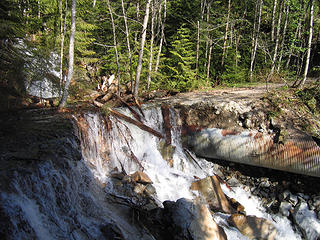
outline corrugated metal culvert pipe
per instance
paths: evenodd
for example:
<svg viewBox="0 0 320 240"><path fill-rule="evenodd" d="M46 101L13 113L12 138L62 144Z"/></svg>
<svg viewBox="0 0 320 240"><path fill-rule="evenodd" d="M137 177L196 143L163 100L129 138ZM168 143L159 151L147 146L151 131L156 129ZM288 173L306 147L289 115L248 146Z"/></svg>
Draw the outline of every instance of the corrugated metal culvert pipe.
<svg viewBox="0 0 320 240"><path fill-rule="evenodd" d="M189 132L185 137L185 144L199 156L214 159L219 159L256 166L269 168L307 175L316 177L320 177L320 148L317 144L311 137L307 139L304 138L291 140L285 143L274 143L274 135L255 131L244 131L240 133L216 128L207 128L199 131Z"/></svg>

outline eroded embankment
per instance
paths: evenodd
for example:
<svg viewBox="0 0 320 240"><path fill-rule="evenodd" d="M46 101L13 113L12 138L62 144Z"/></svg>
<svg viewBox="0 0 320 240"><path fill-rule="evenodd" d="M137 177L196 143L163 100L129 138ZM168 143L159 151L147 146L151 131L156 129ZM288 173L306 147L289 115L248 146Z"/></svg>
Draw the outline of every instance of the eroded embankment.
<svg viewBox="0 0 320 240"><path fill-rule="evenodd" d="M254 96L244 95L244 92L223 92L211 94L201 93L177 96L164 102L163 105L169 105L179 111L184 139L184 144L198 155L206 158L219 159L296 173L320 177L320 150L317 139L310 130L317 131L319 127L319 122L314 112L310 114L309 108L297 101L296 96L277 92L270 94L258 94ZM289 101L290 97L295 100L294 104ZM304 119L300 116L303 112ZM282 99L278 96L282 95Z"/></svg>

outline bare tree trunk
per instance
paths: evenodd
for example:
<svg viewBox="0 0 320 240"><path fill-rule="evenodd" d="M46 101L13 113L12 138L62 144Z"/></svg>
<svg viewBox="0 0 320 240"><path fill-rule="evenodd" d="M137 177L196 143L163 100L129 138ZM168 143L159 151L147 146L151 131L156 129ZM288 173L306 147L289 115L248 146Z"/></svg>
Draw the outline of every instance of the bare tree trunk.
<svg viewBox="0 0 320 240"><path fill-rule="evenodd" d="M199 56L200 52L199 54L200 48L200 21L197 21L197 37L196 54L196 73L198 77L199 71ZM201 21L203 21L205 6L205 1L201 1Z"/></svg>
<svg viewBox="0 0 320 240"><path fill-rule="evenodd" d="M238 34L238 37L236 38L235 49L236 57L235 62L236 68L238 65L238 49L241 36L240 31Z"/></svg>
<svg viewBox="0 0 320 240"><path fill-rule="evenodd" d="M207 2L206 4L206 0L201 0L201 4L200 2L201 6L200 5L201 9L201 20L203 20L206 6Z"/></svg>
<svg viewBox="0 0 320 240"><path fill-rule="evenodd" d="M66 26L67 8L67 0L65 0L65 15L63 19L63 11L62 6L63 0L60 0L60 69L59 73L60 81L60 94L62 93L63 77L63 66L64 50L64 46L65 32Z"/></svg>
<svg viewBox="0 0 320 240"><path fill-rule="evenodd" d="M151 3L151 31L150 48L149 65L147 79L147 89L149 90L151 82L152 67L153 59L153 46L155 34L154 24L156 15L156 12L154 0Z"/></svg>
<svg viewBox="0 0 320 240"><path fill-rule="evenodd" d="M200 21L197 21L197 38L196 53L196 73L198 77L199 60L199 56L200 40Z"/></svg>
<svg viewBox="0 0 320 240"><path fill-rule="evenodd" d="M276 59L277 59L279 45L280 35L281 24L282 16L283 5L282 4L279 14L277 26L277 30L275 42L275 46L274 53L272 61L272 65L270 73L270 77L274 72L275 67L276 63Z"/></svg>
<svg viewBox="0 0 320 240"><path fill-rule="evenodd" d="M137 13L136 14L137 22L140 22L140 5L139 1L137 1L136 8ZM138 44L138 33L136 30L134 39L135 45L136 47ZM136 50L135 48L135 50L134 53Z"/></svg>
<svg viewBox="0 0 320 240"><path fill-rule="evenodd" d="M125 28L126 37L128 52L130 68L130 76L131 88L131 92L133 92L133 74L132 59L130 43L129 35L129 31L127 23L127 18L124 6L124 2L125 1L121 0L123 14L124 18Z"/></svg>
<svg viewBox="0 0 320 240"><path fill-rule="evenodd" d="M167 5L167 1L165 0L164 1L164 12L163 21L161 25L161 37L159 45L159 51L158 51L156 63L155 68L155 72L159 71L158 70L159 64L160 64L160 60L162 49L163 44L165 36L164 34L164 30L166 18ZM160 16L159 18L161 18Z"/></svg>
<svg viewBox="0 0 320 240"><path fill-rule="evenodd" d="M156 14L155 23L156 21L155 28L155 38L158 38L160 34L160 38L161 37L161 33L162 21L161 17L162 15L162 0L155 0L157 4L157 10L158 14Z"/></svg>
<svg viewBox="0 0 320 240"><path fill-rule="evenodd" d="M263 5L263 0L257 0L256 5L256 12L255 14L253 35L252 44L251 58L250 67L249 74L250 72L250 81L252 81L253 75L253 68L255 60L255 58L257 50L257 45L261 22L262 9ZM257 20L258 22L256 23ZM258 17L258 20L257 19Z"/></svg>
<svg viewBox="0 0 320 240"><path fill-rule="evenodd" d="M209 46L210 39L211 41L209 34L209 28L210 12L211 2L210 2L208 3L207 4L207 14L206 18L207 24L207 34L206 45L205 58L209 57L208 56ZM206 65L205 66L206 68Z"/></svg>
<svg viewBox="0 0 320 240"><path fill-rule="evenodd" d="M65 107L66 103L69 93L68 93L71 80L73 76L74 54L75 33L76 31L76 0L72 0L71 15L71 27L69 45L69 58L68 75L64 89L63 95L61 100L59 104L59 108Z"/></svg>
<svg viewBox="0 0 320 240"><path fill-rule="evenodd" d="M96 0L93 0L93 8L95 8L96 2Z"/></svg>
<svg viewBox="0 0 320 240"><path fill-rule="evenodd" d="M134 96L137 102L139 89L141 70L142 66L142 62L143 58L144 48L146 36L147 24L148 26L149 12L150 4L151 0L147 0L146 7L142 31L142 33L140 45L139 57L137 66L135 83Z"/></svg>
<svg viewBox="0 0 320 240"><path fill-rule="evenodd" d="M290 45L289 54L288 59L286 65L286 69L290 68L289 67L289 66L291 59L293 51L293 48L294 46L299 33L301 30L301 18L299 18L298 26L297 26L295 34L291 44Z"/></svg>
<svg viewBox="0 0 320 240"><path fill-rule="evenodd" d="M280 53L278 63L277 72L279 73L281 65L281 63L283 55L283 51L285 40L286 32L288 23L289 11L289 3L290 2L286 1L285 6L285 20L282 36L282 40L280 49Z"/></svg>
<svg viewBox="0 0 320 240"><path fill-rule="evenodd" d="M224 64L224 61L226 52L227 44L228 33L229 27L230 14L231 10L231 0L229 0L228 3L228 11L226 25L224 39L224 43L222 57L221 66L225 65Z"/></svg>
<svg viewBox="0 0 320 240"><path fill-rule="evenodd" d="M233 41L234 27L232 21L230 24L230 45L229 43L231 49L233 46Z"/></svg>
<svg viewBox="0 0 320 240"><path fill-rule="evenodd" d="M277 0L274 0L273 8L272 19L271 34L271 39L273 43L274 41L274 34L275 24L276 12L277 4Z"/></svg>
<svg viewBox="0 0 320 240"><path fill-rule="evenodd" d="M111 7L110 2L111 1L107 0L107 3L111 19L112 27L113 31L113 35L114 47L116 58L118 81L118 91L117 89L118 95L120 95L120 77L119 62L119 58L117 46L116 33L115 25L114 22L113 15Z"/></svg>
<svg viewBox="0 0 320 240"><path fill-rule="evenodd" d="M298 66L297 73L296 75L299 76L301 75L301 72L304 64L305 52L304 53L298 52L297 62L296 65ZM307 22L308 12L308 4L304 4L306 3L302 0L301 0L301 4L303 5L304 12L304 16L303 23L305 23ZM303 29L301 27L301 30L298 35L298 39L300 40L300 46L298 47L302 48L306 47L306 43L305 39L302 39L304 34L302 34ZM305 28L304 31L307 31Z"/></svg>
<svg viewBox="0 0 320 240"><path fill-rule="evenodd" d="M310 25L309 32L308 45L306 61L305 66L303 78L301 82L299 83L298 87L302 87L305 83L307 77L309 66L311 50L312 43L313 27L314 9L314 0L311 0L310 15Z"/></svg>
<svg viewBox="0 0 320 240"><path fill-rule="evenodd" d="M241 37L241 31L240 28L238 32L235 31L235 40L236 38L235 45L235 51L236 55L235 64L237 68L238 64L238 50ZM247 14L247 8L246 6L243 14L243 19L245 19ZM238 33L238 37L237 35Z"/></svg>
<svg viewBox="0 0 320 240"><path fill-rule="evenodd" d="M41 17L41 8L40 1L39 0L37 1L38 7L38 19L42 18Z"/></svg>
<svg viewBox="0 0 320 240"><path fill-rule="evenodd" d="M209 44L209 49L208 56L207 71L207 76L206 87L210 86L209 85L210 72L211 60L212 48L213 42L212 44L212 40L210 37Z"/></svg>

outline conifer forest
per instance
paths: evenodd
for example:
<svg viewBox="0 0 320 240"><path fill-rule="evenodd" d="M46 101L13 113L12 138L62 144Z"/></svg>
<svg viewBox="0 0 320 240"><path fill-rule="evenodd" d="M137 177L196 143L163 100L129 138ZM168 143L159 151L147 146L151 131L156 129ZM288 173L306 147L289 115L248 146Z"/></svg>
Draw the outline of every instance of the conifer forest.
<svg viewBox="0 0 320 240"><path fill-rule="evenodd" d="M185 0L59 0L2 0L0 4L1 16L0 22L1 62L0 66L1 86L21 95L24 90L21 81L26 81L21 70L27 65L31 70L37 59L35 69L31 71L28 81L40 80L48 74L48 69L53 67L58 74L51 80L60 91L60 97L66 98L64 89L69 89L69 94L80 95L91 89L95 89L104 79L114 75L119 87L123 85L129 86L134 96L138 96L141 91L162 89L182 92L221 86L230 86L277 80L291 81L297 86L303 85L307 77L318 77L320 68L319 59L319 41L320 35L319 12L319 1L312 0ZM17 49L18 42L30 50L23 55ZM54 55L55 63L51 66L49 59Z"/></svg>

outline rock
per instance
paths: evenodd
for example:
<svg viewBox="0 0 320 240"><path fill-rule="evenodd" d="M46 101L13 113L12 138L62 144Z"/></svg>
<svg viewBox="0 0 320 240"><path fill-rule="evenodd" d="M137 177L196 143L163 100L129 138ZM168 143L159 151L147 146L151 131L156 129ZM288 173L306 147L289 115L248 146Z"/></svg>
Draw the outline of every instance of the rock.
<svg viewBox="0 0 320 240"><path fill-rule="evenodd" d="M101 228L101 232L102 232L105 239L114 239L125 240L125 239L119 227L115 224L110 223L102 227Z"/></svg>
<svg viewBox="0 0 320 240"><path fill-rule="evenodd" d="M231 187L235 187L240 185L239 181L233 176L227 180L228 185Z"/></svg>
<svg viewBox="0 0 320 240"><path fill-rule="evenodd" d="M317 217L315 212L309 210L307 202L301 201L295 208L293 213L293 217L295 222L299 227L303 234L306 239L311 240L315 240L319 239L320 233L320 221Z"/></svg>
<svg viewBox="0 0 320 240"><path fill-rule="evenodd" d="M217 225L215 221L213 219L209 209L204 205L199 205L195 208L197 208L195 215L195 219L191 222L189 229L189 231L194 239L208 240L212 240L215 239L220 240L227 239L227 237L223 229Z"/></svg>
<svg viewBox="0 0 320 240"><path fill-rule="evenodd" d="M268 220L261 218L260 218L253 216L246 216L242 214L232 214L228 219L228 223L233 226L237 228L241 233L251 239L262 239L271 240L275 239L276 235L277 234L276 229L272 223Z"/></svg>
<svg viewBox="0 0 320 240"><path fill-rule="evenodd" d="M146 185L140 183L136 183L136 185L134 187L133 191L138 194L142 194L145 190L146 189Z"/></svg>
<svg viewBox="0 0 320 240"><path fill-rule="evenodd" d="M291 194L288 200L293 206L296 206L298 202L298 197L295 195Z"/></svg>
<svg viewBox="0 0 320 240"><path fill-rule="evenodd" d="M306 201L310 199L310 197L309 196L302 193L298 193L297 195L299 195L297 196L304 200L306 200Z"/></svg>
<svg viewBox="0 0 320 240"><path fill-rule="evenodd" d="M279 197L280 201L289 200L290 195L291 195L290 191L287 190L285 191L279 195Z"/></svg>
<svg viewBox="0 0 320 240"><path fill-rule="evenodd" d="M269 188L271 184L268 178L262 178L261 181L260 185L258 186L262 187Z"/></svg>
<svg viewBox="0 0 320 240"><path fill-rule="evenodd" d="M115 172L111 174L111 177L114 178L121 180L125 177L125 174L122 172Z"/></svg>
<svg viewBox="0 0 320 240"><path fill-rule="evenodd" d="M308 204L308 206L311 211L315 211L316 209L314 205L313 206L313 202L310 198L307 202Z"/></svg>
<svg viewBox="0 0 320 240"><path fill-rule="evenodd" d="M199 192L201 195L206 201L209 204L210 208L216 211L221 211L227 213L231 213L235 212L233 208L231 206L229 202L221 188L220 183L217 177L215 176L211 176L213 177L209 177L193 182L191 186L191 190L195 190Z"/></svg>
<svg viewBox="0 0 320 240"><path fill-rule="evenodd" d="M128 175L130 176L132 181L135 182L145 184L151 184L153 183L149 177L146 173L140 171L136 171L135 173Z"/></svg>
<svg viewBox="0 0 320 240"><path fill-rule="evenodd" d="M231 205L235 210L236 208L237 213L245 213L245 209L243 205L239 203L236 199L232 198L228 201L230 201Z"/></svg>
<svg viewBox="0 0 320 240"><path fill-rule="evenodd" d="M320 211L320 196L316 196L318 197L314 197L313 202L313 204L316 210L319 211Z"/></svg>
<svg viewBox="0 0 320 240"><path fill-rule="evenodd" d="M154 195L156 192L156 190L154 186L150 184L148 184L147 186L146 184L145 191L146 193L150 195Z"/></svg>
<svg viewBox="0 0 320 240"><path fill-rule="evenodd" d="M176 201L178 202L166 201L163 203L164 207L164 216L169 227L169 231L172 231L172 239L194 239L209 240L213 239L222 240L226 240L227 238L225 233L223 229L217 225L213 219L209 209L203 204L195 203L191 200L189 200L183 198Z"/></svg>
<svg viewBox="0 0 320 240"><path fill-rule="evenodd" d="M160 141L159 144L158 148L163 158L163 159L167 161L170 167L173 167L173 155L175 151L176 147L170 144L169 145L164 141Z"/></svg>
<svg viewBox="0 0 320 240"><path fill-rule="evenodd" d="M290 210L293 209L291 204L289 202L283 201L285 202L281 202L279 209L279 212L283 215L288 217L290 214Z"/></svg>

